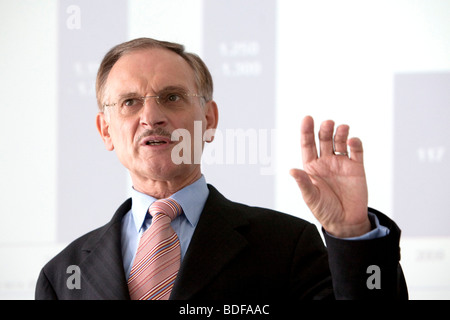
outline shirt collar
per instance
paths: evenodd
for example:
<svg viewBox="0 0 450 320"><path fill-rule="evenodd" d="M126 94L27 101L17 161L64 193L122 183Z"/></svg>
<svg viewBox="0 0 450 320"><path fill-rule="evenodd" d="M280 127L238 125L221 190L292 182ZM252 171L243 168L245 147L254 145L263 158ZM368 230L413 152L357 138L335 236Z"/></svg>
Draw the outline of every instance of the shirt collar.
<svg viewBox="0 0 450 320"><path fill-rule="evenodd" d="M207 198L209 194L209 190L207 186L206 181L202 174L201 177L193 183L180 190L169 197L175 200L179 203L183 210L184 215L189 223L194 227L196 227ZM131 194L132 200L132 208L131 210L137 233L144 224L148 209L153 202L157 200L156 198L140 192L132 188Z"/></svg>

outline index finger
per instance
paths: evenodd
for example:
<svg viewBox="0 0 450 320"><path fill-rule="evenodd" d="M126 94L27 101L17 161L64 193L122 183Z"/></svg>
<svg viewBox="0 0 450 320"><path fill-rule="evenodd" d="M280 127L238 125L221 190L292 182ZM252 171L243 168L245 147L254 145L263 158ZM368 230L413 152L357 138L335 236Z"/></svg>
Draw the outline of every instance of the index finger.
<svg viewBox="0 0 450 320"><path fill-rule="evenodd" d="M301 126L301 139L302 159L304 164L316 160L318 157L316 145L315 141L314 128L314 119L310 116L306 116L303 120Z"/></svg>

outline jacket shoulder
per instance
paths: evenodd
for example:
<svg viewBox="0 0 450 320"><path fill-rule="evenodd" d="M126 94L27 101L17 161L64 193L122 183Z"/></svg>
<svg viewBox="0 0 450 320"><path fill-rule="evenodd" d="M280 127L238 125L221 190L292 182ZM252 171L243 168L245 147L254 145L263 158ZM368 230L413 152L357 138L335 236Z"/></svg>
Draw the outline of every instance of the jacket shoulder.
<svg viewBox="0 0 450 320"><path fill-rule="evenodd" d="M88 255L93 250L106 238L114 242L114 246L120 239L120 234L115 234L119 230L118 225L121 221L123 216L131 209L131 199L127 199L118 209L111 220L106 224L81 236L70 243L61 251L49 261L43 267L38 278L36 288L36 299L54 299L58 298L56 292L61 285L66 283L68 274L73 266L81 266ZM113 237L104 235L108 234L114 234Z"/></svg>
<svg viewBox="0 0 450 320"><path fill-rule="evenodd" d="M118 209L110 221L104 225L89 232L81 236L74 240L70 243L59 253L51 260L47 264L46 266L51 265L56 263L69 262L72 264L76 264L82 262L84 256L83 252L89 252L93 248L94 248L99 239L116 223L120 223L124 215L130 210L131 206L131 199L127 199Z"/></svg>
<svg viewBox="0 0 450 320"><path fill-rule="evenodd" d="M241 217L251 222L269 226L274 228L281 226L290 226L303 228L311 226L315 226L313 223L293 215L282 212L272 209L244 204L232 201L226 198L212 186L208 185L210 191L210 195L205 206L208 209L224 210L225 211L234 218Z"/></svg>

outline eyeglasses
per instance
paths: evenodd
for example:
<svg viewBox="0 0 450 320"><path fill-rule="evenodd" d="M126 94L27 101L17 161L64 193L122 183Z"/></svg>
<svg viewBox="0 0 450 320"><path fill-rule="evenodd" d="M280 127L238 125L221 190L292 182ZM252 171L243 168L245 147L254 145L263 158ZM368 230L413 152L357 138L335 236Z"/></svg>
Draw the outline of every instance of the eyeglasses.
<svg viewBox="0 0 450 320"><path fill-rule="evenodd" d="M127 94L121 97L116 103L108 104L103 104L103 108L117 107L117 111L124 116L128 116L133 115L137 113L142 109L145 104L145 101L150 98L155 98L157 104L165 109L174 111L179 110L185 108L191 104L190 98L195 97L199 97L205 99L203 95L192 93L187 93L179 89L172 89L168 90L165 90L156 95L138 96L134 94Z"/></svg>

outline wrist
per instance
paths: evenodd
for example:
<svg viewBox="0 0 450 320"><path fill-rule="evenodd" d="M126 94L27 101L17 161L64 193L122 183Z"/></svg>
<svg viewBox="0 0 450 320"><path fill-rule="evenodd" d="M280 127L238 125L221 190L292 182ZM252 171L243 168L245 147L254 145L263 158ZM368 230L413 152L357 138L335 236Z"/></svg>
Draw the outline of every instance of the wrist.
<svg viewBox="0 0 450 320"><path fill-rule="evenodd" d="M324 230L329 234L334 237L339 238L347 238L358 237L364 235L372 230L372 226L370 221L368 217L362 222L355 224L350 224L342 225L342 224L330 226L323 226Z"/></svg>

